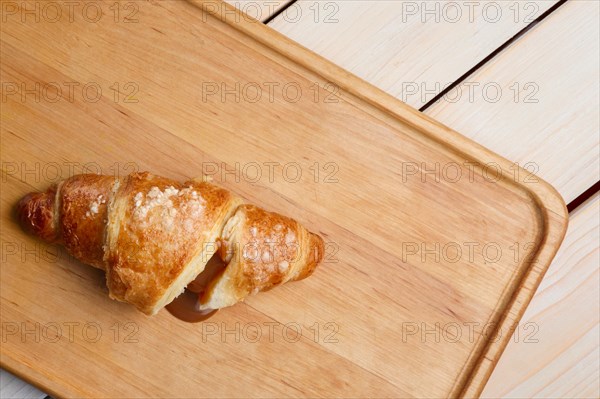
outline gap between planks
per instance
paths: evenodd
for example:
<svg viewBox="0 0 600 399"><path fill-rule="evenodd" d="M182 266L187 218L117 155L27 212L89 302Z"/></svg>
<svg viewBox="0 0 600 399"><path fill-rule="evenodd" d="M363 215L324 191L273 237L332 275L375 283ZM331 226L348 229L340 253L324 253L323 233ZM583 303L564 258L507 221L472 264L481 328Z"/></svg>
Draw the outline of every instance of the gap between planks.
<svg viewBox="0 0 600 399"><path fill-rule="evenodd" d="M600 189L600 180L572 201L567 205L568 213L569 211L569 215L590 198L596 194Z"/></svg>
<svg viewBox="0 0 600 399"><path fill-rule="evenodd" d="M419 111L423 112L429 108L456 87L464 81L471 75L481 68L513 43L523 36L529 31L567 2L569 0L561 0L555 4L530 23L523 28L513 36L493 51L487 56L474 66L453 82L432 99L420 108Z"/></svg>
<svg viewBox="0 0 600 399"><path fill-rule="evenodd" d="M266 25L268 24L277 17L281 14L291 6L297 2L297 0L293 0L291 1L282 7L262 22Z"/></svg>

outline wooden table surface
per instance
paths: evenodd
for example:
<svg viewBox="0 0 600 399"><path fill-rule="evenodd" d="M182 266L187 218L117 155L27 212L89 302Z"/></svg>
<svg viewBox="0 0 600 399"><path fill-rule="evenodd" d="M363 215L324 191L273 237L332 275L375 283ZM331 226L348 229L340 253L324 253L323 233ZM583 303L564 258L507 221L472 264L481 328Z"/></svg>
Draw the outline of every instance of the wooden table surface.
<svg viewBox="0 0 600 399"><path fill-rule="evenodd" d="M231 4L266 23L271 27L465 135L522 166L554 185L571 206L570 224L563 244L484 391L483 397L600 397L600 334L599 247L600 199L596 182L600 181L599 17L600 3L595 0L499 1L456 2L430 1L352 1L344 0L252 1L230 0ZM0 398L42 397L46 395L2 370L0 377Z"/></svg>

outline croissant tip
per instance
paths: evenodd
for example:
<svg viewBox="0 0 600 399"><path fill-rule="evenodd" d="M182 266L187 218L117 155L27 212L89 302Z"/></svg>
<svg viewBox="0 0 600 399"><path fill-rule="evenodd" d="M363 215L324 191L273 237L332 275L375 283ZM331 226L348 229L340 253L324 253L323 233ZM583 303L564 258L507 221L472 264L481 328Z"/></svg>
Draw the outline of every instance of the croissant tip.
<svg viewBox="0 0 600 399"><path fill-rule="evenodd" d="M44 193L36 192L32 192L27 194L18 201L15 210L17 218L23 230L50 242L54 241L56 237L54 226L54 190L50 190Z"/></svg>
<svg viewBox="0 0 600 399"><path fill-rule="evenodd" d="M14 209L14 212L22 228L28 232L31 232L30 209L30 204L32 203L33 199L37 193L35 192L30 192L21 198L17 203Z"/></svg>
<svg viewBox="0 0 600 399"><path fill-rule="evenodd" d="M318 264L322 261L324 257L325 247L325 243L322 237L321 236L317 234L311 233L312 235L312 243L315 263Z"/></svg>

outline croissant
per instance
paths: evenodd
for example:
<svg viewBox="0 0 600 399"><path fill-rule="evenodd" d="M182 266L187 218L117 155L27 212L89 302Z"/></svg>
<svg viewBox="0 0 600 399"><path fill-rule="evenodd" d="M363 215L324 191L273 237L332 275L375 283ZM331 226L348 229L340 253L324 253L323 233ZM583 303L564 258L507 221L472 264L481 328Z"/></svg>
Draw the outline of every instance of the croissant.
<svg viewBox="0 0 600 399"><path fill-rule="evenodd" d="M76 259L105 271L109 297L129 303L147 315L153 315L183 293L188 285L203 284L192 291L198 293L197 310L220 309L242 301L249 295L310 276L323 257L324 245L322 238L310 232L293 219L247 204L226 189L201 180L192 180L184 183L142 172L119 178L101 175L77 175L52 186L44 193L29 193L17 204L17 214L24 229L48 242L62 244ZM211 265L218 256L224 268L209 271Z"/></svg>

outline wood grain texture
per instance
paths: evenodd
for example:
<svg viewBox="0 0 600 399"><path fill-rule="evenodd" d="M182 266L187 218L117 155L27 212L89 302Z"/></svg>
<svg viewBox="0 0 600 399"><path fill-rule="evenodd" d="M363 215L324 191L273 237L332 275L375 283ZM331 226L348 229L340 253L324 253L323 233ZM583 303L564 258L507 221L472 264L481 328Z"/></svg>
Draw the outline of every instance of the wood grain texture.
<svg viewBox="0 0 600 399"><path fill-rule="evenodd" d="M34 387L26 383L17 377L2 369L0 369L0 397L7 399L40 399L45 398L46 394Z"/></svg>
<svg viewBox="0 0 600 399"><path fill-rule="evenodd" d="M226 0L227 3L235 7L248 16L257 20L264 22L274 15L294 0ZM215 1L213 6L223 12L227 10L221 6L222 2Z"/></svg>
<svg viewBox="0 0 600 399"><path fill-rule="evenodd" d="M519 335L515 335L507 347L483 392L483 397L495 398L502 397L544 397L595 398L600 397L600 337L599 322L600 306L599 273L600 257L599 253L600 231L600 194L596 195L571 214L568 230L563 244L520 322Z"/></svg>
<svg viewBox="0 0 600 399"><path fill-rule="evenodd" d="M140 4L138 23L120 24L108 20L93 25L86 21L29 24L13 18L2 26L2 81L15 83L18 91L4 97L2 131L2 239L11 258L2 263L1 295L2 321L12 329L1 349L1 365L59 396L199 396L225 397L338 396L474 396L480 392L507 340L492 340L495 330L509 330L518 321L563 238L567 214L561 197L545 182L526 183L524 170L515 171L507 161L258 23L238 19L235 13L215 14L201 2L156 1ZM202 326L177 323L165 312L148 319L126 305L107 300L101 273L69 259L61 249L42 246L21 231L11 217L11 207L26 191L44 189L49 183L91 164L97 172L124 173L136 168L179 179L197 176L217 165L216 180L261 206L290 215L331 242L329 261L309 279L265 293L219 314ZM75 82L82 88L93 83L102 89L102 96L76 91L73 97L56 99L57 89L47 82ZM274 82L279 87L295 87L300 96L279 89L258 98L236 88L263 86ZM246 166L274 162L274 179L265 173L257 181ZM426 174L435 164L460 168L462 177ZM49 323L76 323L75 339L48 328ZM491 244L507 254L517 242L518 256L485 251ZM246 328L258 324L264 338L257 340ZM423 253L409 253L407 245L423 249ZM275 328L275 339L269 340L268 326ZM89 328L103 332L97 341ZM291 333L289 325L302 329L300 334ZM207 326L218 328L216 334L207 334ZM35 93L36 83L40 83L39 102ZM23 331L35 330L22 340Z"/></svg>
<svg viewBox="0 0 600 399"><path fill-rule="evenodd" d="M419 108L435 97L440 92L553 5L555 1L532 1L522 2L500 1L456 2L434 1L337 1L317 2L310 0L299 0L283 13L270 22L269 26L412 106Z"/></svg>
<svg viewBox="0 0 600 399"><path fill-rule="evenodd" d="M428 115L440 120L478 142L523 165L528 164L529 169L555 186L568 203L600 179L599 150L600 110L599 45L600 32L598 23L600 3L582 0L568 1L516 42L467 79L470 85L489 86L488 101L479 93L475 101L469 101L468 88L462 85L451 96L462 90L463 95L456 101L443 100L426 111ZM501 95L495 95L499 88Z"/></svg>

